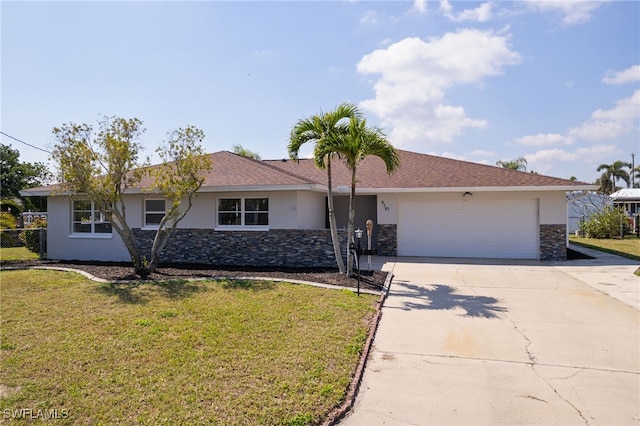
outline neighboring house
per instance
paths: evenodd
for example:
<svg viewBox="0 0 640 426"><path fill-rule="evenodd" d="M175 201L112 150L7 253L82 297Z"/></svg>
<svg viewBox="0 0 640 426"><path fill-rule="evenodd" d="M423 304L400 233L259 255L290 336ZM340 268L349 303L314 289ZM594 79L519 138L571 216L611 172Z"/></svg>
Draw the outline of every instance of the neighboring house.
<svg viewBox="0 0 640 426"><path fill-rule="evenodd" d="M613 205L616 206L621 207L629 218L631 229L635 230L637 226L637 221L639 220L640 210L640 188L629 188L625 189L622 189L609 195L613 201Z"/></svg>
<svg viewBox="0 0 640 426"><path fill-rule="evenodd" d="M570 234L576 234L580 229L580 224L589 221L594 213L600 212L607 206L612 205L611 198L607 195L599 194L593 191L575 191L567 193L568 219L568 229Z"/></svg>
<svg viewBox="0 0 640 426"><path fill-rule="evenodd" d="M595 189L594 185L406 151L399 151L400 169L389 177L381 160L370 156L358 167L356 228L364 229L367 218L374 221L373 243L381 256L416 256L538 259L566 259L567 225L566 192ZM326 212L326 172L317 169L311 159L259 161L222 151L210 155L213 165L189 213L180 224L161 256L162 262L190 262L226 265L335 266ZM51 186L24 190L24 195L48 196L48 256L53 259L75 260L130 261L129 256L121 240L90 202L79 197L56 195ZM125 194L128 220L142 248L149 252L155 230L166 209L164 201L146 189L148 182L143 182L140 187ZM337 220L345 249L350 174L339 160L333 163Z"/></svg>
<svg viewBox="0 0 640 426"><path fill-rule="evenodd" d="M47 220L47 212L33 212L29 211L27 212L22 212L20 218L20 227L27 227L31 225L33 221L38 219Z"/></svg>

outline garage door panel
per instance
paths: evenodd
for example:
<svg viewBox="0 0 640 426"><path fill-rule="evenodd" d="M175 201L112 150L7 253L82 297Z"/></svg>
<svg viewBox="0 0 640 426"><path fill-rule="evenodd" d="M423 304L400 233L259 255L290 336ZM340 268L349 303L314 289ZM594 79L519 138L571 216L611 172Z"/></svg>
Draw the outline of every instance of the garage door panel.
<svg viewBox="0 0 640 426"><path fill-rule="evenodd" d="M402 256L521 258L535 259L538 255L538 235L537 200L448 201L406 200L400 203L398 226L398 253Z"/></svg>

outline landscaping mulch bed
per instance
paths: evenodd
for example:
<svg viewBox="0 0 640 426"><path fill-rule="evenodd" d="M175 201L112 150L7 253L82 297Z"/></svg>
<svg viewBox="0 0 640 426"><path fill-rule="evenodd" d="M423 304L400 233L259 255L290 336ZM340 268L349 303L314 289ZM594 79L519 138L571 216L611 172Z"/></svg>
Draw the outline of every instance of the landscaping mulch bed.
<svg viewBox="0 0 640 426"><path fill-rule="evenodd" d="M345 274L338 273L337 269L325 268L273 268L218 266L194 264L189 265L181 264L162 264L156 272L147 277L144 281L161 281L200 278L212 278L261 277L276 278L288 280L299 280L355 288L357 284L357 277L349 277ZM75 262L44 260L28 260L26 261L5 261L1 263L2 268L8 268L38 266L47 266L69 268L81 270L99 278L116 281L141 281L140 277L134 274L133 268L130 263L104 262ZM387 277L387 272L377 271L361 271L360 289L381 290Z"/></svg>

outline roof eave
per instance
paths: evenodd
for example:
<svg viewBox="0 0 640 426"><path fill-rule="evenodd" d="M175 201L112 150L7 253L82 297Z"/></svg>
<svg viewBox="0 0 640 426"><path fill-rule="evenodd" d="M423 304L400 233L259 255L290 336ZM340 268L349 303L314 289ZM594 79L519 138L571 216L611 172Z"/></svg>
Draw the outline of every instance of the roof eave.
<svg viewBox="0 0 640 426"><path fill-rule="evenodd" d="M477 192L530 192L573 191L593 190L599 188L595 185L559 185L557 186L511 186L489 187L428 187L406 188L356 188L357 192L363 194L386 193L433 193L456 192L464 191Z"/></svg>
<svg viewBox="0 0 640 426"><path fill-rule="evenodd" d="M596 185L562 185L558 186L517 186L485 187L433 187L399 188L390 187L386 188L366 188L356 187L356 192L360 194L395 193L437 193L467 191L486 192L508 192L575 191L594 190L598 188ZM284 191L303 191L326 192L326 186L319 184L313 184L274 185L254 185L232 186L208 186L200 188L198 192L203 193L230 192L261 192ZM31 190L27 189L19 192L23 196L41 196L64 195L73 195L68 191L61 192L41 189L37 190ZM125 194L150 194L155 192L147 189L129 188ZM339 194L348 194L351 189L345 190L341 189L334 189L334 193Z"/></svg>
<svg viewBox="0 0 640 426"><path fill-rule="evenodd" d="M49 196L54 194L66 195L70 195L70 193L65 193L42 189L36 190L32 190L27 189L19 191L20 195L24 197L41 196Z"/></svg>
<svg viewBox="0 0 640 426"><path fill-rule="evenodd" d="M273 185L252 185L230 186L211 186L203 187L197 192L205 193L228 192L262 192L285 191L303 191L307 190L319 192L326 192L326 186L310 183L308 184Z"/></svg>

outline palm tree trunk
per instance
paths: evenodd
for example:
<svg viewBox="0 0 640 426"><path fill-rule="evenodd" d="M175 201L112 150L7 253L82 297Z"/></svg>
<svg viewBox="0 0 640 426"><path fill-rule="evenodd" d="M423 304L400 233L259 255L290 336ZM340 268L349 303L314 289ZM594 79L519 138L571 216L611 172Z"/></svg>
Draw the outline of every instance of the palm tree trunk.
<svg viewBox="0 0 640 426"><path fill-rule="evenodd" d="M340 273L345 273L345 267L341 252L339 236L338 235L333 200L332 182L331 165L330 155L327 161L328 183L328 208L330 229L336 261Z"/></svg>
<svg viewBox="0 0 640 426"><path fill-rule="evenodd" d="M349 213L347 233L348 237L347 236L348 245L349 247L354 234L355 224L355 201L356 179L356 169L357 168L353 167L352 174L351 191L349 201ZM349 249L347 256L347 273L349 277L353 274L353 262L352 253Z"/></svg>

